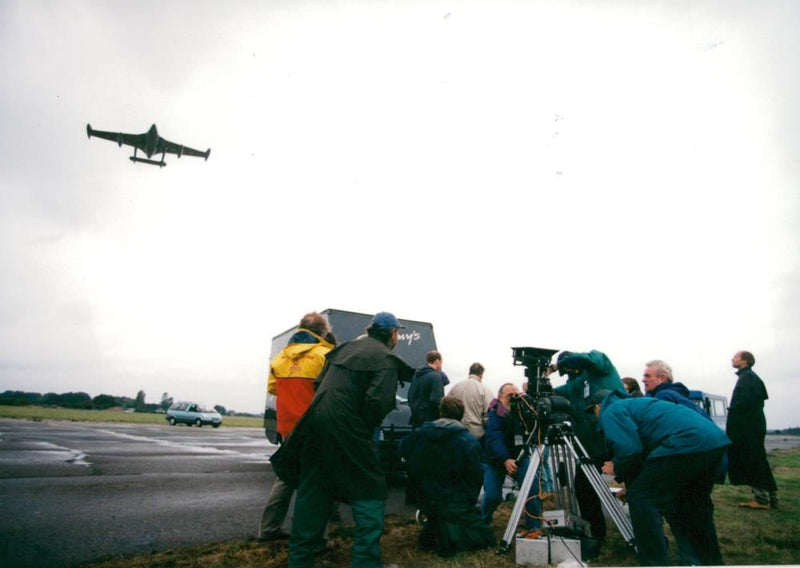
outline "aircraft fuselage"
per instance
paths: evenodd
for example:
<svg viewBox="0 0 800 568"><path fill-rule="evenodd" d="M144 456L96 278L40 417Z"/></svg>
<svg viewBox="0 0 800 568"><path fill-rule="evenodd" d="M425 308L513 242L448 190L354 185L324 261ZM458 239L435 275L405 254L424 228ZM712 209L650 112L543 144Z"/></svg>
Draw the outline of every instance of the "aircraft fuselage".
<svg viewBox="0 0 800 568"><path fill-rule="evenodd" d="M159 146L160 138L155 124L153 124L146 134L145 137L145 147L141 149L144 151L148 158L152 157L152 155L158 151L162 151L158 148Z"/></svg>

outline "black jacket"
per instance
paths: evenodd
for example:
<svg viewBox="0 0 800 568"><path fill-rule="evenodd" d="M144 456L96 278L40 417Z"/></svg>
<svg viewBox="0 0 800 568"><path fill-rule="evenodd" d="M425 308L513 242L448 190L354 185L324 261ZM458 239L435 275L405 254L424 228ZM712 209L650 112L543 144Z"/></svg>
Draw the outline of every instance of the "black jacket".
<svg viewBox="0 0 800 568"><path fill-rule="evenodd" d="M414 480L413 486L424 512L429 516L434 513L446 518L452 505L474 505L477 500L483 481L480 446L477 440L461 422L451 419L443 418L432 422L427 422L401 441L401 455L407 460L409 476L413 476Z"/></svg>
<svg viewBox="0 0 800 568"><path fill-rule="evenodd" d="M387 497L385 474L380 465L374 437L375 429L395 406L398 379L410 368L383 343L369 336L342 345L327 354L325 367L316 381L319 387L310 406L284 444L271 459L276 474L289 485L296 486L301 477L309 476L337 500L345 502L356 500L381 500Z"/></svg>
<svg viewBox="0 0 800 568"><path fill-rule="evenodd" d="M425 422L436 420L439 416L439 404L444 395L443 393L444 385L442 375L430 366L425 366L415 372L408 394L408 400L411 412L410 424L415 427L419 427Z"/></svg>
<svg viewBox="0 0 800 568"><path fill-rule="evenodd" d="M764 444L766 432L766 421L763 409L764 402L768 397L766 387L758 375L748 367L737 371L738 379L732 395L727 419L726 432L732 443L728 451L729 468L728 472L731 485L749 485L765 489L776 490L775 483L767 462Z"/></svg>

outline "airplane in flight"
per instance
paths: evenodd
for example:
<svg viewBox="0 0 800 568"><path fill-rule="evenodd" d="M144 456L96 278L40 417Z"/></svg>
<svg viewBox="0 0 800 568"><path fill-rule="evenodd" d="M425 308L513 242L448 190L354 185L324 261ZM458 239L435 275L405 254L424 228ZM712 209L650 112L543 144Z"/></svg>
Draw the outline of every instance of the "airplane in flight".
<svg viewBox="0 0 800 568"><path fill-rule="evenodd" d="M94 130L87 123L87 134L90 139L92 136L116 142L120 147L124 144L134 146L134 155L129 158L132 162L145 163L162 167L166 165L164 158L166 153L176 154L179 158L183 155L201 157L207 160L210 154L210 148L203 152L181 145L170 142L159 136L156 126L154 123L147 132L142 134L134 134L118 133ZM147 159L137 157L137 150L141 150L146 154ZM161 161L150 159L153 155L161 153Z"/></svg>

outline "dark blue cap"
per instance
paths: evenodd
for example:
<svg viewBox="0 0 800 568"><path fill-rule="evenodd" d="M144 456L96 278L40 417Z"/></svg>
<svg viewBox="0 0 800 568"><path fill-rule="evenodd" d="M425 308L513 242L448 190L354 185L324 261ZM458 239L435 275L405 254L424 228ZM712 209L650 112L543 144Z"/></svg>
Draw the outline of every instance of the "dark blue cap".
<svg viewBox="0 0 800 568"><path fill-rule="evenodd" d="M586 401L587 405L585 409L587 413L588 412L593 411L594 406L602 403L605 399L612 391L607 389L602 389L597 391L589 397Z"/></svg>
<svg viewBox="0 0 800 568"><path fill-rule="evenodd" d="M375 314L372 320L371 325L375 327L392 330L397 328L404 329L406 326L401 325L396 317L392 313L386 312L380 312Z"/></svg>

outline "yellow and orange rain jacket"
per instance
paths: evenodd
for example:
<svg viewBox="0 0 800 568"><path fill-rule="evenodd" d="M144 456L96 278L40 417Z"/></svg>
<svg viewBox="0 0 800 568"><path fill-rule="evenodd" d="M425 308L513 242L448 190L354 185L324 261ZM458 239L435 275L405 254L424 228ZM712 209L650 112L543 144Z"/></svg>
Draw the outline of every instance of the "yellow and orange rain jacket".
<svg viewBox="0 0 800 568"><path fill-rule="evenodd" d="M284 441L308 407L314 396L314 382L324 366L326 354L333 349L333 345L311 331L302 328L290 338L289 343L271 362L268 383L268 392L276 396L277 429Z"/></svg>

